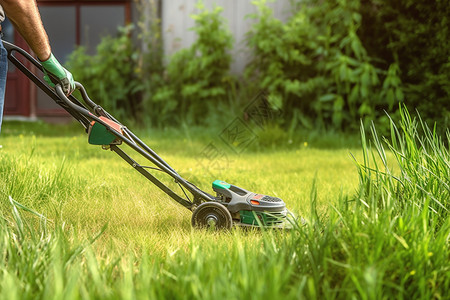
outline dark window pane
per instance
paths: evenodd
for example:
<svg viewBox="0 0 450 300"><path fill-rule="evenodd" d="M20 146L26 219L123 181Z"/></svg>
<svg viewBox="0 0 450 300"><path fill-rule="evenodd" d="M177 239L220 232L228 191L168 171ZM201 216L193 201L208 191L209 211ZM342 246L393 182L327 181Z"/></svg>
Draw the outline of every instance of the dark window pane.
<svg viewBox="0 0 450 300"><path fill-rule="evenodd" d="M112 5L104 5L100 6L94 5L83 5L81 8L80 25L81 45L86 46L88 54L95 54L96 47L100 42L102 36L109 35L115 35L117 32L117 27L125 25L125 10L124 6Z"/></svg>
<svg viewBox="0 0 450 300"><path fill-rule="evenodd" d="M52 51L59 61L63 63L68 59L68 55L75 49L76 41L76 10L74 6L40 6L39 10L47 33L49 37L52 48Z"/></svg>

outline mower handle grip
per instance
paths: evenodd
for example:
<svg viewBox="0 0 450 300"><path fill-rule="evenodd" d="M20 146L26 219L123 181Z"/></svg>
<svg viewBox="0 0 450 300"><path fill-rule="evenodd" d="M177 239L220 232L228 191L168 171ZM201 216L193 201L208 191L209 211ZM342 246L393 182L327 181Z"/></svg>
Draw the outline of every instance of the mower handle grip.
<svg viewBox="0 0 450 300"><path fill-rule="evenodd" d="M58 97L65 103L73 109L74 109L88 118L103 116L117 123L122 124L100 106L90 99L83 85L79 82L75 82L75 89L80 91L84 102L90 107L87 109L72 95L68 95L70 96L65 95L60 84L59 83L55 85L55 90ZM69 98L73 99L75 101L71 101Z"/></svg>
<svg viewBox="0 0 450 300"><path fill-rule="evenodd" d="M99 106L98 105L90 99L83 85L79 82L75 81L75 89L80 91L81 94L84 102L92 109L94 109ZM61 84L57 83L56 85L55 83L55 89L59 97L65 102L72 102L69 100L70 94L69 96L65 95L65 94L62 89Z"/></svg>
<svg viewBox="0 0 450 300"><path fill-rule="evenodd" d="M55 90L60 100L62 100L66 105L86 116L91 115L90 111L84 107L85 106L75 104L74 102L69 99L69 97L75 99L72 95L67 96L64 92L61 85L59 83L55 85ZM84 101L91 106L92 104L96 105L93 101L88 98L83 86L79 83L75 82L76 89L80 89Z"/></svg>

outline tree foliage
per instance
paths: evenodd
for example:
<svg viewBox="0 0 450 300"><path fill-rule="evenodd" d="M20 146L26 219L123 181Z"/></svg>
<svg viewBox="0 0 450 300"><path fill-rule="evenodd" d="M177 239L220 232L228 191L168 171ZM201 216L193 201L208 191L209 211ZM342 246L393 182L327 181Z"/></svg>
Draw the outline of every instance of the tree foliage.
<svg viewBox="0 0 450 300"><path fill-rule="evenodd" d="M443 124L442 129L450 126L450 6L448 1L436 0L431 1L421 0L400 0L396 1L376 0L363 0L362 5L362 14L365 20L360 33L364 43L373 55L379 58L382 63L393 61L397 62L405 95L406 103L410 108L417 109L425 119L437 121Z"/></svg>
<svg viewBox="0 0 450 300"><path fill-rule="evenodd" d="M255 1L258 12L252 16L256 21L248 35L248 44L253 51L254 58L247 70L248 79L259 81L259 87L276 95L275 99L281 99L287 120L309 127L321 127L339 129L356 128L358 119L373 120L385 117L385 110L393 114L397 109L399 103L404 102L410 107L419 109L426 119L437 120L448 124L450 114L449 95L450 88L449 73L449 6L443 1L426 2L405 0L397 1L371 0L305 0L294 3L293 15L284 23L274 17L265 0Z"/></svg>

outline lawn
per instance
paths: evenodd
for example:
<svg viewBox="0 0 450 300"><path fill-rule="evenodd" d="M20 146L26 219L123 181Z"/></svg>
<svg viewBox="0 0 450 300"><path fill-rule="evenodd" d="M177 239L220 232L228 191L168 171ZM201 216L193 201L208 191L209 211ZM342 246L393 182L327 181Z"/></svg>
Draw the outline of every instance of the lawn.
<svg viewBox="0 0 450 300"><path fill-rule="evenodd" d="M450 284L448 198L448 150L431 136L415 144L417 136L397 140L392 151L385 151L375 135L373 151L363 138L361 146L351 138L299 134L291 139L269 143L274 134L261 132L257 141L239 154L234 153L221 144L214 129L140 130L138 134L181 174L210 193L212 180L221 179L250 190L283 198L291 212L307 222L295 224L292 231L246 231L235 229L229 232L211 232L192 229L190 223L191 212L173 201L112 152L87 144L86 137L76 125L54 126L43 124L5 123L0 140L0 194L2 219L0 245L4 262L0 267L0 292L6 299L195 299L303 299L360 299L403 298L444 299ZM203 150L212 143L221 146L228 159L219 168L212 168L202 157ZM358 167L350 154L363 164Z"/></svg>
<svg viewBox="0 0 450 300"><path fill-rule="evenodd" d="M151 248L163 252L189 243L191 230L190 220L191 212L174 201L132 168L113 152L102 150L100 146L89 145L83 130L67 126L55 126L39 131L39 126L12 124L5 126L1 154L3 170L11 178L3 183L2 198L6 199L10 195L17 201L53 219L56 207L58 217L85 234L92 234L109 224L100 242L109 244L112 240L120 249ZM168 134L153 132L144 134L144 141L153 148L173 167L183 176L192 181L204 190L212 193L211 183L216 179L224 180L250 190L282 198L293 213L300 216L309 212L309 202L313 180L318 185L318 207L322 212L331 203L335 203L340 193L350 194L355 191L358 181L356 168L348 153L360 153L359 149L315 149L313 145L301 142L286 149L250 149L239 154L223 149L227 155L224 169L218 170L210 168L207 159L201 159L202 151L211 141L215 142L215 135L207 134L196 138L191 135L173 131ZM173 186L171 180L165 182Z"/></svg>

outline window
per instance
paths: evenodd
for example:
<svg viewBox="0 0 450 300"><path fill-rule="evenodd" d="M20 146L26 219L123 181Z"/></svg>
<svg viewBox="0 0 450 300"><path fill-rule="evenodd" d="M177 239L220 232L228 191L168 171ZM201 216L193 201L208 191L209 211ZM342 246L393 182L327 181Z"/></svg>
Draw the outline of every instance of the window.
<svg viewBox="0 0 450 300"><path fill-rule="evenodd" d="M52 51L59 61L63 64L67 61L69 54L74 50L77 45L82 45L86 47L89 54L94 54L96 47L101 40L102 36L115 34L117 30L118 26L123 26L130 19L129 12L129 1L123 1L104 2L96 1L83 2L77 1L38 1L39 9L43 23L52 45ZM54 113L55 109L61 111L59 106L42 91L38 88L37 95L37 108L38 114Z"/></svg>
<svg viewBox="0 0 450 300"><path fill-rule="evenodd" d="M67 60L68 56L75 48L77 43L76 34L77 29L76 26L76 6L42 6L39 10L47 33L51 42L52 51L61 63L63 63Z"/></svg>

